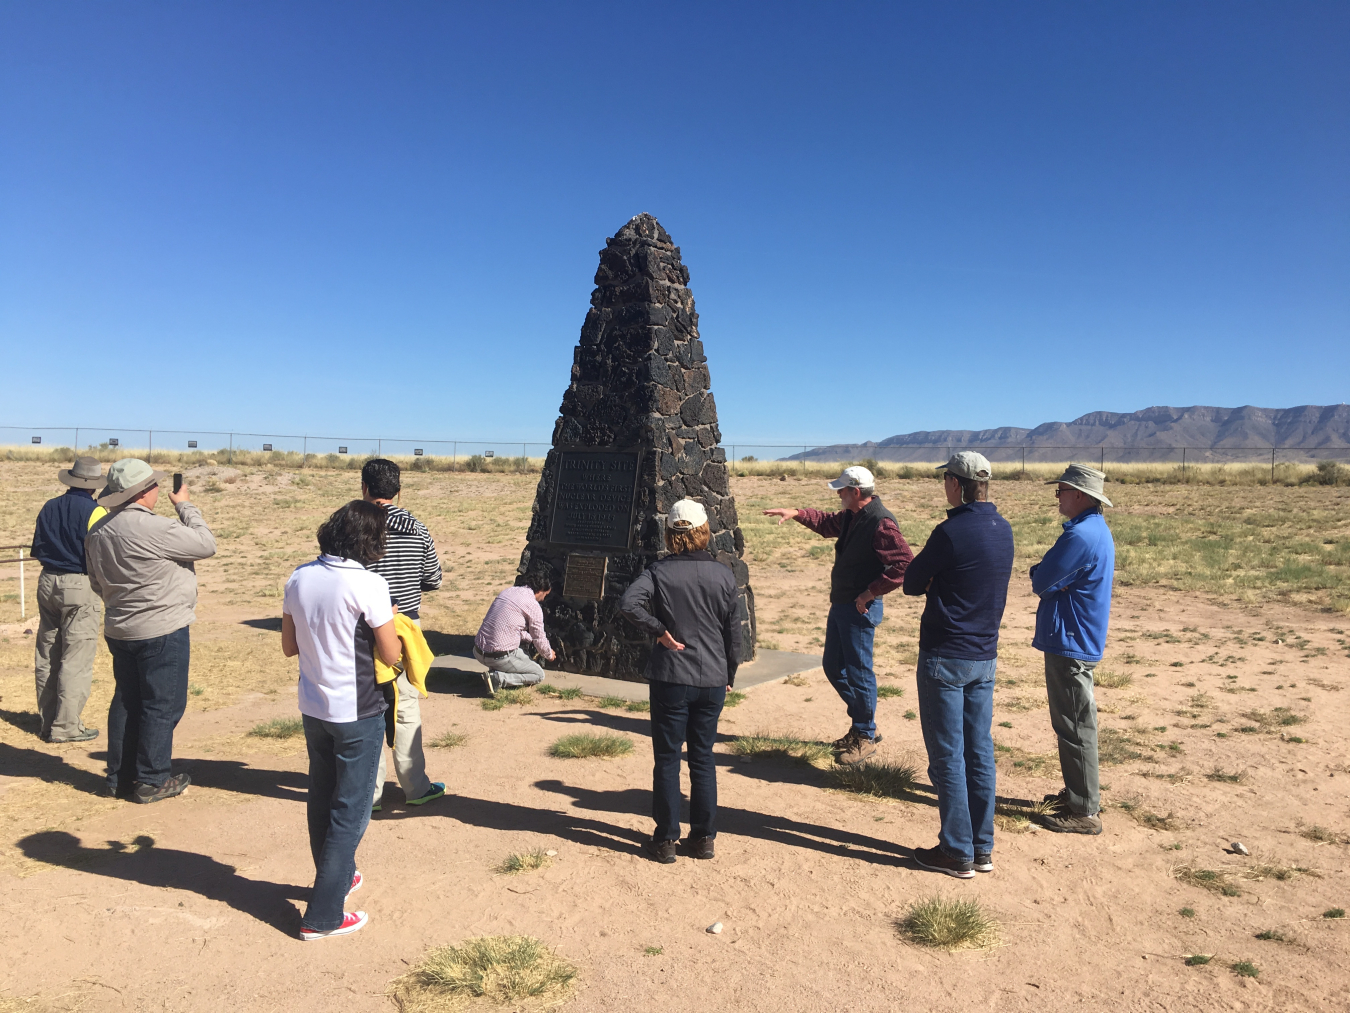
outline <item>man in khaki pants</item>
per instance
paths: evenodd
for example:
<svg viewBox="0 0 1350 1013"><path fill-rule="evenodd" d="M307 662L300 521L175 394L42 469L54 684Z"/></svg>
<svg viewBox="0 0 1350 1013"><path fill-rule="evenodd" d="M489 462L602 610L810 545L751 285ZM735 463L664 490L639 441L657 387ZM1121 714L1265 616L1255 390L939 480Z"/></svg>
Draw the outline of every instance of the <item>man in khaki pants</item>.
<svg viewBox="0 0 1350 1013"><path fill-rule="evenodd" d="M58 480L69 488L65 494L47 501L38 517L32 542L32 556L43 564L37 591L39 618L35 655L35 680L41 740L57 743L89 741L100 733L84 726L80 717L91 692L92 672L100 626L99 600L91 588L85 561L85 537L96 505L92 492L103 485L101 465L95 458L82 457L69 469L58 471Z"/></svg>

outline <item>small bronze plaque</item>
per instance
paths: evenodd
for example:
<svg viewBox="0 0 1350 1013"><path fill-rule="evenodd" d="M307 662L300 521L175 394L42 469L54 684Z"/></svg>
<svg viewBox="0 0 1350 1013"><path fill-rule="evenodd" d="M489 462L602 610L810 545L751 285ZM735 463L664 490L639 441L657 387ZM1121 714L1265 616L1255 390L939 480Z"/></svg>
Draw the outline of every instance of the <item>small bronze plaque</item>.
<svg viewBox="0 0 1350 1013"><path fill-rule="evenodd" d="M603 600L608 557L597 555L569 554L567 558L563 592L565 596L597 600Z"/></svg>

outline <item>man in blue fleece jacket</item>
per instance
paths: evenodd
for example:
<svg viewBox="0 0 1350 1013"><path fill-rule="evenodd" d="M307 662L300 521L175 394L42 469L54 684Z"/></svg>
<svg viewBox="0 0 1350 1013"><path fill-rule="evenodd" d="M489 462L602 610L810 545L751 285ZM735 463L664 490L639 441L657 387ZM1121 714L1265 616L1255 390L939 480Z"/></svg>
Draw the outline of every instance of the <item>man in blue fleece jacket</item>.
<svg viewBox="0 0 1350 1013"><path fill-rule="evenodd" d="M1095 835L1101 834L1097 716L1093 691L1093 671L1103 655L1108 630L1114 569L1114 542L1101 510L1112 505L1103 493L1104 473L1081 465L1072 465L1055 481L1060 514L1068 518L1055 545L1030 571L1033 591L1040 597L1033 647L1045 653L1045 671L1051 721L1056 734L1065 789L1045 799L1056 804L1056 810L1042 819L1051 831Z"/></svg>

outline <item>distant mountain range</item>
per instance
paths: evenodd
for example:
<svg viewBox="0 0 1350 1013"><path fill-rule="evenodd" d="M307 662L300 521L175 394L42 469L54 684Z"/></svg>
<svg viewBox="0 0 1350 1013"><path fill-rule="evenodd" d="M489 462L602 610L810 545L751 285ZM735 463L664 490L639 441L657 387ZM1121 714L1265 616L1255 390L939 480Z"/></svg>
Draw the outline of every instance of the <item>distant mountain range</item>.
<svg viewBox="0 0 1350 1013"><path fill-rule="evenodd" d="M875 459L879 461L930 461L945 458L949 450L973 449L997 461L1019 458L1024 447L1028 460L1066 460L1071 454L1086 459L1105 448L1107 460L1126 461L1171 460L1180 457L1180 448L1187 447L1187 458L1196 461L1256 459L1271 448L1311 448L1300 454L1281 454L1281 460L1335 456L1315 452L1350 449L1350 405L1344 404L1273 409L1248 406L1236 408L1197 406L1182 408L1157 406L1130 413L1092 412L1070 422L1048 422L1031 429L1008 427L975 431L965 430L925 431L893 436L880 441L817 447L786 459L833 461Z"/></svg>

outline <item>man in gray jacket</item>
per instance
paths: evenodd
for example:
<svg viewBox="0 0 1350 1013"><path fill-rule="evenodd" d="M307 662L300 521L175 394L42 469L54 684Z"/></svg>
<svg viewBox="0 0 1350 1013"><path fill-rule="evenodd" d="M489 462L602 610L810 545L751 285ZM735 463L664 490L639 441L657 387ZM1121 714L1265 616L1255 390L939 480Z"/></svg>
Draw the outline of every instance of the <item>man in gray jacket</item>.
<svg viewBox="0 0 1350 1013"><path fill-rule="evenodd" d="M155 515L159 481L168 476L137 459L123 459L110 467L107 485L97 501L111 512L97 521L85 540L86 561L92 589L105 601L105 639L112 655L115 690L108 714L108 750L106 794L146 804L179 795L190 782L188 775L171 773L173 733L186 707L190 651L189 624L194 621L197 590L193 561L213 556L217 546L197 507L189 502L187 487L169 497L178 514L178 521Z"/></svg>

